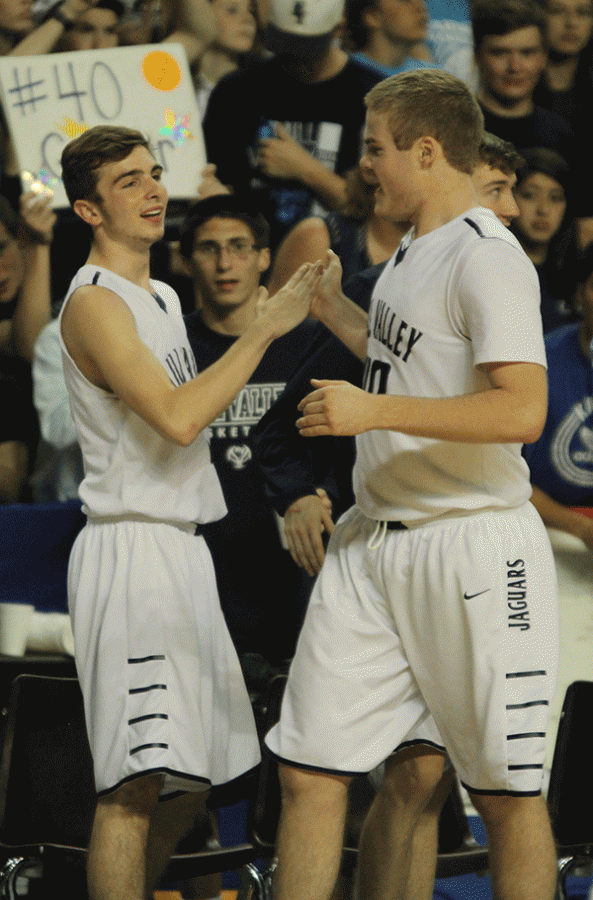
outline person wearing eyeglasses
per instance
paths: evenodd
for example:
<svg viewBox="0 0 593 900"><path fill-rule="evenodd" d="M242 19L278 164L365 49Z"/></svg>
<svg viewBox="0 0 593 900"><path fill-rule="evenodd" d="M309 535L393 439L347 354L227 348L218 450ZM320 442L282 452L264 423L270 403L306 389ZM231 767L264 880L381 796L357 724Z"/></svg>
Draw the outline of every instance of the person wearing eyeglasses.
<svg viewBox="0 0 593 900"><path fill-rule="evenodd" d="M275 515L264 491L264 480L252 452L252 430L309 354L321 330L318 324L307 320L273 343L236 399L211 425L210 453L223 489L228 515L206 526L203 532L213 557L222 607L249 684L254 662L253 654L260 654L272 666L281 665L293 652L311 582L282 546ZM196 310L185 317L189 341L200 371L221 357L257 318L258 299L265 293L259 282L270 263L269 226L265 218L240 196L227 194L212 197L194 204L181 228L180 252L193 284Z"/></svg>

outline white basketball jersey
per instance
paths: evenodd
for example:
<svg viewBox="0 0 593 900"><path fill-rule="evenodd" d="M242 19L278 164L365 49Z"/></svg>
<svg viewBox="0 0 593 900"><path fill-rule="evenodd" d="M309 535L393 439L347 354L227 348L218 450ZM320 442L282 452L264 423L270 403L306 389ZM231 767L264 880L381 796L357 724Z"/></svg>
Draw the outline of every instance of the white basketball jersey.
<svg viewBox="0 0 593 900"><path fill-rule="evenodd" d="M406 235L375 285L369 313L369 332L364 387L369 392L442 399L484 390L490 383L478 365L491 362L533 362L546 366L541 320L539 283L535 269L512 234L486 208L474 208L441 227L413 240L413 231ZM413 437L396 431L376 430L357 436L357 460L353 474L357 505L371 518L414 522L477 510L518 507L531 496L528 468L521 455L521 444L474 444Z"/></svg>
<svg viewBox="0 0 593 900"><path fill-rule="evenodd" d="M216 472L210 460L208 429L199 434L191 446L183 447L166 440L116 396L95 386L84 377L71 358L60 335L65 378L68 389L72 414L83 456L85 474L79 490L84 512L91 518L124 516L139 517L177 524L214 521L225 515L226 507ZM172 383L179 386L196 376L197 368L187 337L178 297L172 288L162 282L151 281L152 293L102 267L87 264L78 271L69 288L61 315L72 293L80 286L94 284L108 289L123 299L133 314L139 336L165 368Z"/></svg>

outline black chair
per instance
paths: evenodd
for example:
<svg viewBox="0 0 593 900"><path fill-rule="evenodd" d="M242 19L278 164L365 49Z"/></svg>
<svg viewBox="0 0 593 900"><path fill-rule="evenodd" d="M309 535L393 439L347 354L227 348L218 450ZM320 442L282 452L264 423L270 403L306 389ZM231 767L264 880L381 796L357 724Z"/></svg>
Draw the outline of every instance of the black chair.
<svg viewBox="0 0 593 900"><path fill-rule="evenodd" d="M443 878L472 873L485 873L488 868L488 848L477 843L471 833L460 795L456 779L442 811L439 826L439 850L436 877ZM258 859L270 860L274 854L274 845L281 804L276 760L263 751L258 789L250 824L250 834L258 849ZM343 853L342 872L347 877L351 876L356 865L359 839L363 821L373 799L375 793L369 778L359 777L352 780L349 795L349 807ZM267 693L263 701L259 717L261 737L279 720L282 697L287 679L285 675L277 675L270 683ZM253 863L246 867L253 893L263 900L270 898L270 872L262 872Z"/></svg>
<svg viewBox="0 0 593 900"><path fill-rule="evenodd" d="M593 861L593 785L589 773L591 762L590 748L591 742L591 714L593 710L593 681L576 681L569 685L565 695L556 740L548 793L548 804L554 835L558 845L558 900L567 900L566 879L570 873L590 875Z"/></svg>
<svg viewBox="0 0 593 900"><path fill-rule="evenodd" d="M72 656L52 654L26 655L20 657L0 654L0 754L4 741L4 737L10 694L13 681L20 674L34 674L58 677L76 678L76 667Z"/></svg>
<svg viewBox="0 0 593 900"><path fill-rule="evenodd" d="M13 683L7 718L4 750L0 767L0 850L5 864L0 877L0 898L16 898L16 880L28 874L33 894L37 886L41 890L40 896L62 895L72 900L84 900L87 896L85 872L86 854L96 802L91 756L84 721L82 697L77 679L21 675ZM165 875L171 881L240 868L257 857L255 845L246 842L232 847L175 854Z"/></svg>

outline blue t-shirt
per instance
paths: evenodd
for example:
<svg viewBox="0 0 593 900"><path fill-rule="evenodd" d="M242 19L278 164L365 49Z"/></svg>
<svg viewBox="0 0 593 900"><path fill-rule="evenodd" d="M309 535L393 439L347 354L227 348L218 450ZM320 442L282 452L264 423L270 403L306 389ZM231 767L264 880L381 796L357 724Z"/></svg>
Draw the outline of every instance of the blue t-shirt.
<svg viewBox="0 0 593 900"><path fill-rule="evenodd" d="M584 356L577 336L582 323L573 323L550 332L545 336L549 382L549 400L547 421L543 432L537 442L524 446L524 455L530 467L532 483L541 489L558 502L570 506L593 506L593 366L590 359Z"/></svg>
<svg viewBox="0 0 593 900"><path fill-rule="evenodd" d="M430 68L435 68L434 63L430 63L419 60L414 57L410 56L398 67L390 67L379 63L362 51L358 51L350 54L350 58L385 78L408 70Z"/></svg>
<svg viewBox="0 0 593 900"><path fill-rule="evenodd" d="M446 19L463 22L470 22L471 18L468 0L426 0L427 9L431 20Z"/></svg>

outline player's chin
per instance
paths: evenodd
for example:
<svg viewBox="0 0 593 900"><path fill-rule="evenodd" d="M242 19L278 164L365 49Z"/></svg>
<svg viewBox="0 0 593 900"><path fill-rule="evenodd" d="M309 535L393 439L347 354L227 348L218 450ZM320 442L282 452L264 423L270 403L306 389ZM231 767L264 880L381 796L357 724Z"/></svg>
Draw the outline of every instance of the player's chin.
<svg viewBox="0 0 593 900"><path fill-rule="evenodd" d="M387 197L379 188L375 193L374 214L379 216L386 217L390 215L392 211L391 206Z"/></svg>
<svg viewBox="0 0 593 900"><path fill-rule="evenodd" d="M164 219L162 223L150 223L149 227L145 236L146 240L147 240L151 243L160 240L164 237L165 231Z"/></svg>

